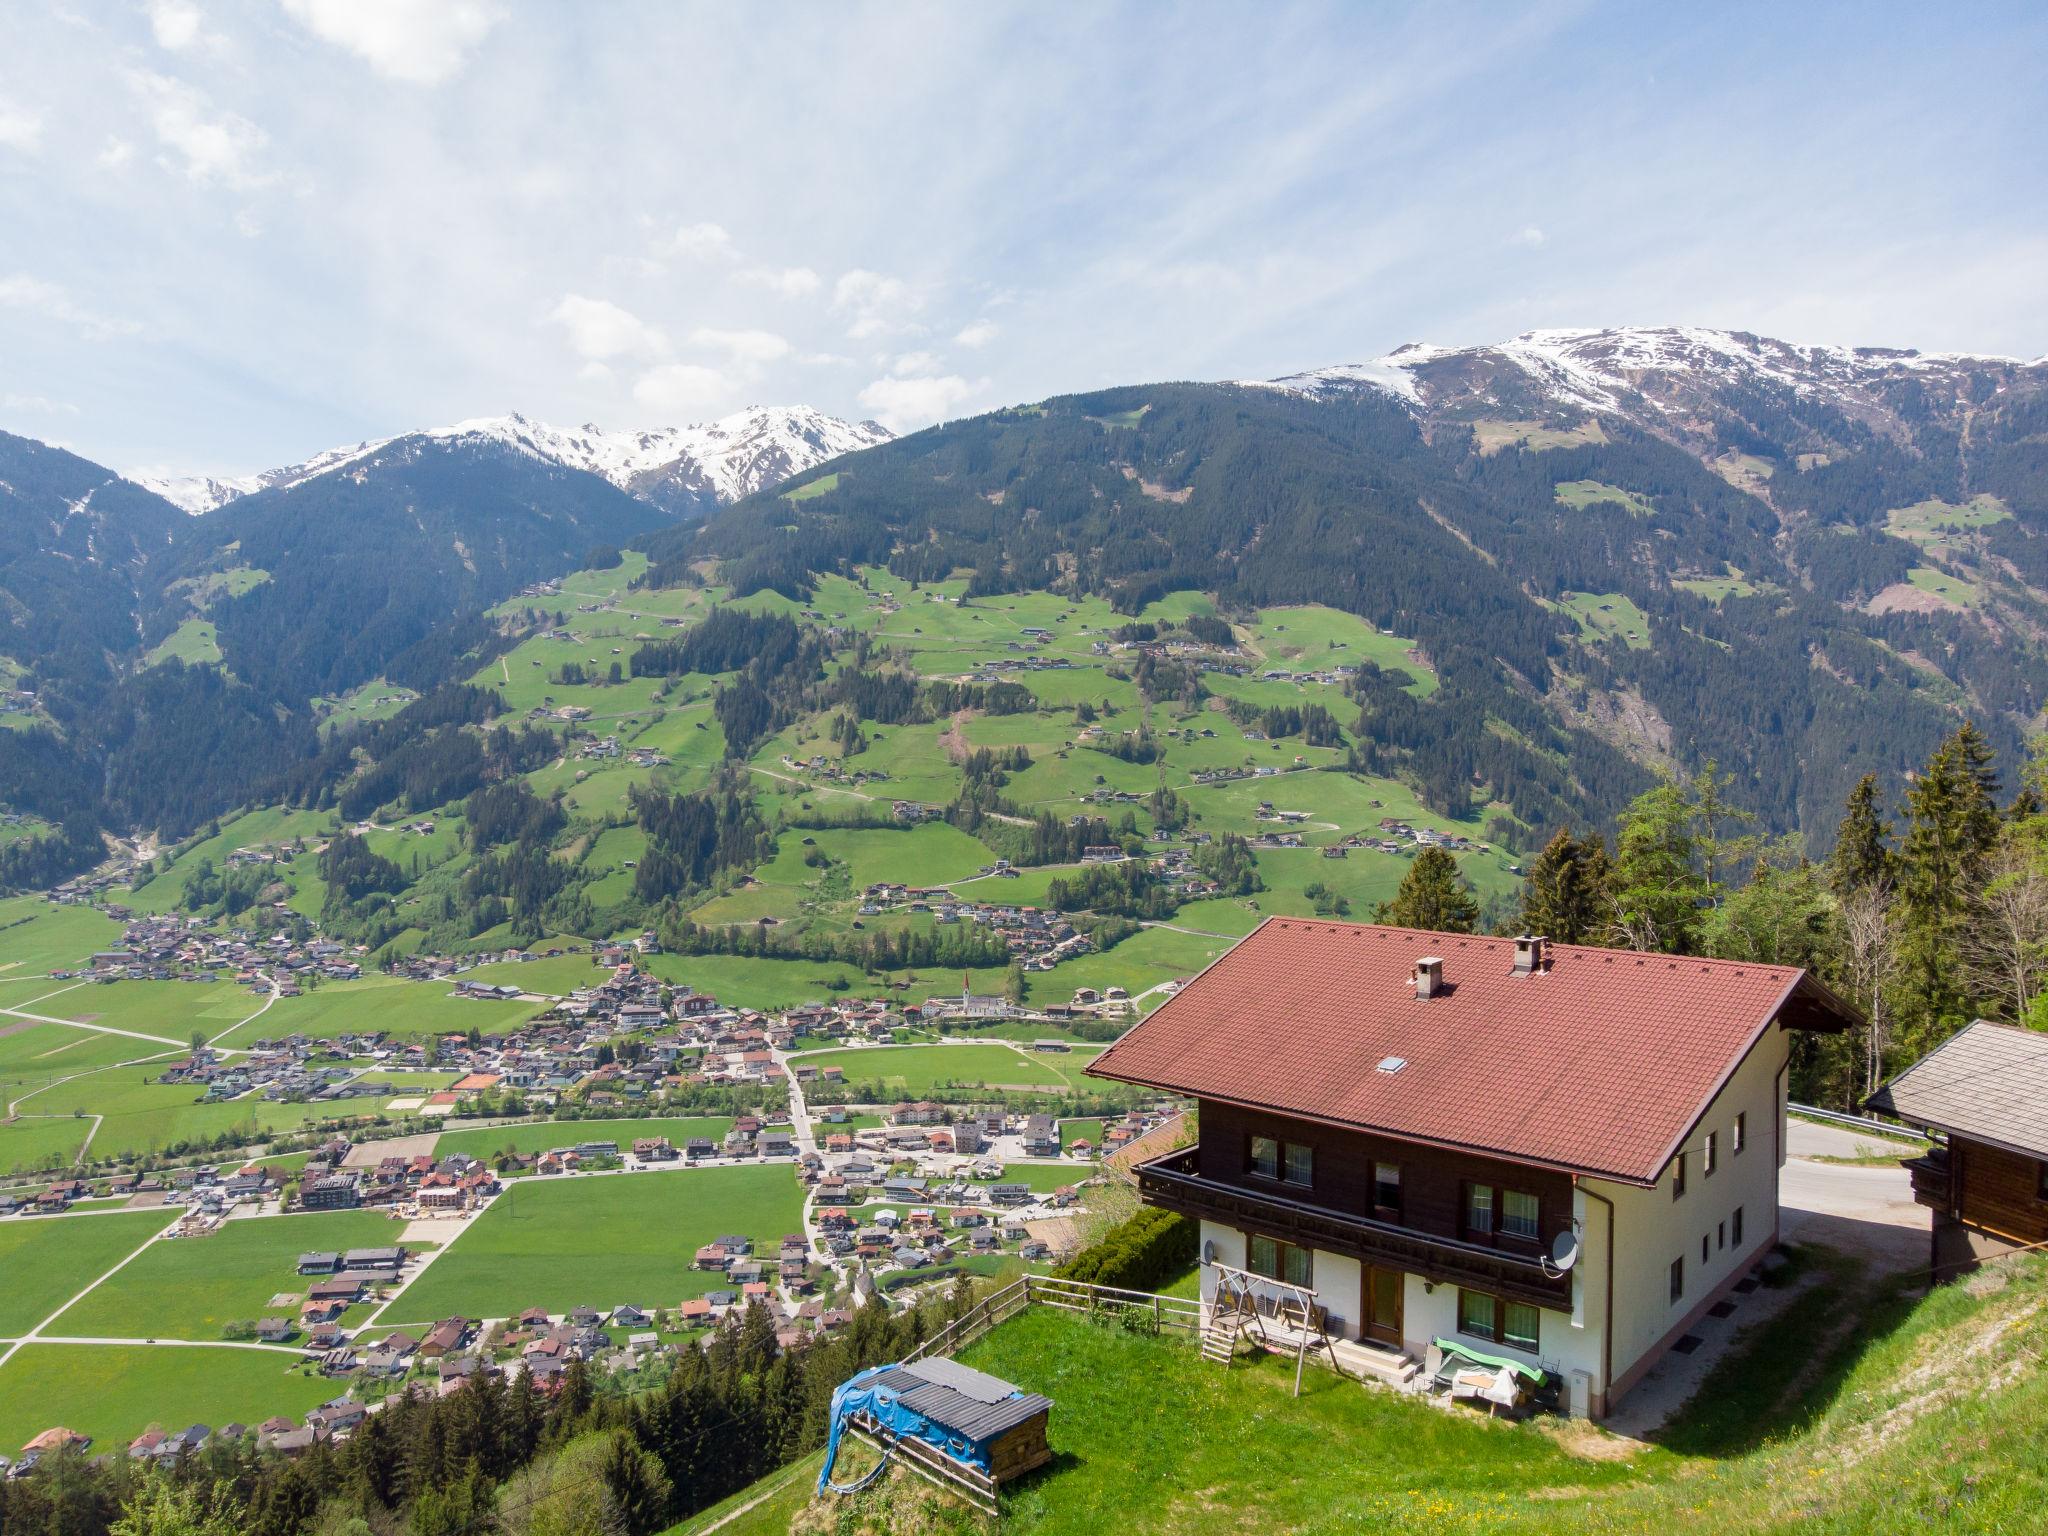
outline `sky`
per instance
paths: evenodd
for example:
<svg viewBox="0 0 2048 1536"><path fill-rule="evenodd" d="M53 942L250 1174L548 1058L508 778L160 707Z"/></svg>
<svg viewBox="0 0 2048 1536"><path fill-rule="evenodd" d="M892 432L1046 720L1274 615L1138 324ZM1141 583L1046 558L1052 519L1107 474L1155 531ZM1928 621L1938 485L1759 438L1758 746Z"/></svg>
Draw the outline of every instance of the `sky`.
<svg viewBox="0 0 2048 1536"><path fill-rule="evenodd" d="M1175 3L684 4L595 0L7 0L0 50L0 425L136 474L245 473L367 438L513 410L560 425L676 426L757 404L805 404L900 431L1054 393L1162 379L1261 378L1380 355L1407 341L1478 344L1539 326L1711 324L1803 341L2039 356L2048 350L2048 6Z"/></svg>

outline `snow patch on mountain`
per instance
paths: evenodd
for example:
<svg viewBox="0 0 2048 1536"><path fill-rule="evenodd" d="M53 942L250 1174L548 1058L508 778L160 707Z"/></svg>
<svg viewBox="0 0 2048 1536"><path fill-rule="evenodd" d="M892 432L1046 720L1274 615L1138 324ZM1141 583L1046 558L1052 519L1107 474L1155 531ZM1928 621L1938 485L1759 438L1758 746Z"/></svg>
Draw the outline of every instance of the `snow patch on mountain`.
<svg viewBox="0 0 2048 1536"><path fill-rule="evenodd" d="M258 491L294 486L373 457L393 445L431 443L501 447L546 462L595 474L631 494L663 504L678 498L702 498L723 505L779 483L833 457L888 441L893 434L873 422L853 423L800 407L751 407L710 423L651 430L612 430L589 424L563 430L518 414L481 418L330 450L303 463L242 477L143 478L138 482L195 515Z"/></svg>

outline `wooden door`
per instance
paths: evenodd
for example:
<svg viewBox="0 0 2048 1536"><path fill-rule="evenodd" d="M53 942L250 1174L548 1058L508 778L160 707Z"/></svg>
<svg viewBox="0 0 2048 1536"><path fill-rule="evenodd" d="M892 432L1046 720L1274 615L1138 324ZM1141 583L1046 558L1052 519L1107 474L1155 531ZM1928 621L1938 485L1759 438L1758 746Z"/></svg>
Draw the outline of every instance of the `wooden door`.
<svg viewBox="0 0 2048 1536"><path fill-rule="evenodd" d="M1403 1343L1403 1296L1405 1288L1405 1273L1398 1270L1366 1265L1364 1272L1366 1336L1371 1341L1399 1348Z"/></svg>

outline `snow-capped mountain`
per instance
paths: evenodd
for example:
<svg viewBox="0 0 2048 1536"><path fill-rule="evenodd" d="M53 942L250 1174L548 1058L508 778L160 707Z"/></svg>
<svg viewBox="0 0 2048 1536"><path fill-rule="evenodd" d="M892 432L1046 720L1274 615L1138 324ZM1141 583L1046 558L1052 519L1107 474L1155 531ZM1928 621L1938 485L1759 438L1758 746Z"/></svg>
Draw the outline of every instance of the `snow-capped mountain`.
<svg viewBox="0 0 2048 1536"><path fill-rule="evenodd" d="M711 423L646 431L612 430L590 425L563 430L516 414L472 420L330 450L302 463L243 477L143 478L140 483L189 512L200 514L256 492L295 486L373 458L396 445L429 443L507 448L536 459L594 474L636 497L675 513L707 510L780 483L828 459L889 440L891 433L873 422L851 423L801 407L751 407Z"/></svg>
<svg viewBox="0 0 2048 1536"><path fill-rule="evenodd" d="M1685 440L1710 439L1736 399L1775 398L1801 408L1830 410L1871 430L1894 433L1908 416L1948 415L2022 374L2048 368L2048 358L2034 360L1875 347L1804 346L1741 331L1677 326L1653 328L1551 329L1531 331L1494 345L1457 348L1411 344L1373 361L1323 368L1274 380L1245 382L1319 398L1364 389L1386 392L1427 418L1567 412L1623 416L1660 435Z"/></svg>

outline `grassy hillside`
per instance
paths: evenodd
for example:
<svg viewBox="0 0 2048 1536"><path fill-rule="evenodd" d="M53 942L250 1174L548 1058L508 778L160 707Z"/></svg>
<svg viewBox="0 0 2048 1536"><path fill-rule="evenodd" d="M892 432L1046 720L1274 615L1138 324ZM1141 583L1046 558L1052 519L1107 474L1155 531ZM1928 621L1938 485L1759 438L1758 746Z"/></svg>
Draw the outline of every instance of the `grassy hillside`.
<svg viewBox="0 0 2048 1536"><path fill-rule="evenodd" d="M2048 1264L2036 1259L1920 1299L1860 1294L1830 1276L1750 1335L1655 1446L1637 1448L1587 1427L1551 1421L1509 1426L1309 1371L1300 1400L1290 1398L1292 1367L1276 1359L1222 1373L1187 1347L1038 1310L1002 1327L962 1356L968 1363L1052 1396L1053 1467L1007 1494L1002 1530L1026 1536L1113 1531L1171 1536L1244 1531L1501 1531L1610 1533L1675 1530L1865 1536L1909 1530L2015 1533L2038 1530L2048 1471L2038 1449L2048 1422L2048 1387L2033 1359L2048 1298ZM812 1502L815 1458L677 1529L676 1536L838 1532L890 1536L984 1527L898 1472L858 1499ZM868 1464L850 1455L835 1474L848 1479Z"/></svg>

